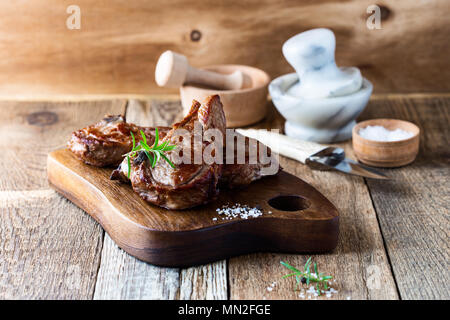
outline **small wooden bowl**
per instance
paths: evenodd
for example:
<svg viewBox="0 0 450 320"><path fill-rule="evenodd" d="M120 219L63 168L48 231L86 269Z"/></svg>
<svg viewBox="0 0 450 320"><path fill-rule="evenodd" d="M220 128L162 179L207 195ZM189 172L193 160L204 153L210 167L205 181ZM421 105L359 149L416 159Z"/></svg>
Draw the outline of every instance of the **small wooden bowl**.
<svg viewBox="0 0 450 320"><path fill-rule="evenodd" d="M269 75L262 70L253 67L241 65L215 65L202 68L224 74L230 74L237 70L241 70L244 74L245 79L243 89L235 90L218 90L209 88L187 85L180 87L180 95L184 113L186 115L192 104L193 99L201 101L208 96L215 94L219 95L224 108L227 123L227 127L237 127L246 126L258 122L266 116L268 91L267 87L270 81Z"/></svg>
<svg viewBox="0 0 450 320"><path fill-rule="evenodd" d="M353 146L354 151L358 160L367 165L378 167L398 167L406 165L414 161L418 153L419 147L419 138L420 130L418 126L410 122L393 119L374 119L361 122L354 127L352 132ZM400 129L411 132L414 134L411 138L397 141L377 141L365 139L359 135L359 129L369 126L374 126L378 125L390 130Z"/></svg>

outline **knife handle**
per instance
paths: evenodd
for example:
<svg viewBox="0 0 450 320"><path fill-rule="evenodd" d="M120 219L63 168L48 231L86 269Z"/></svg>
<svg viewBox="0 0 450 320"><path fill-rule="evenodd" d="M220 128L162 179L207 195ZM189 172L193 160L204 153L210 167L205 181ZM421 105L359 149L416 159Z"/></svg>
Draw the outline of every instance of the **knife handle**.
<svg viewBox="0 0 450 320"><path fill-rule="evenodd" d="M275 152L292 159L305 163L307 158L329 147L312 142L299 140L288 136L266 130L248 129L236 129L237 132L243 135L257 140L271 148Z"/></svg>

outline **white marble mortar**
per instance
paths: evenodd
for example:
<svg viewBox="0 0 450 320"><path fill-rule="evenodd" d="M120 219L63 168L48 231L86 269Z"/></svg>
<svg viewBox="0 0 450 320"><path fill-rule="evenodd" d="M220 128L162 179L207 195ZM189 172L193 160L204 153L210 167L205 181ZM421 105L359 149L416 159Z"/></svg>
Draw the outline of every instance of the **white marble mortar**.
<svg viewBox="0 0 450 320"><path fill-rule="evenodd" d="M273 102L278 110L286 120L285 127L285 133L289 136L303 140L314 141L320 143L329 143L342 141L350 139L352 134L352 129L356 122L355 120L364 109L368 102L373 88L372 83L368 80L364 78L360 89L352 94L342 96L310 99L295 97L285 93L289 89L299 81L297 73L291 73L279 77L273 80L269 86L269 91Z"/></svg>

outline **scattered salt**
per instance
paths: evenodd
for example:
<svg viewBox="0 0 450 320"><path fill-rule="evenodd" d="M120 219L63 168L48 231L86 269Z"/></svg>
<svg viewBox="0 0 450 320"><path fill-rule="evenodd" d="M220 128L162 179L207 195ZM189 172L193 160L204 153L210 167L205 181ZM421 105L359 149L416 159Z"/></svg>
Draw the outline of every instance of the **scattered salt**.
<svg viewBox="0 0 450 320"><path fill-rule="evenodd" d="M316 288L315 290L314 286L312 286L308 289L307 293L312 294L316 294Z"/></svg>
<svg viewBox="0 0 450 320"><path fill-rule="evenodd" d="M275 280L271 285L267 287L267 291L271 292L273 289L277 284L277 283Z"/></svg>
<svg viewBox="0 0 450 320"><path fill-rule="evenodd" d="M238 217L242 219L255 218L260 216L264 213L261 210L255 207L250 207L246 205L242 205L238 203L234 204L236 205L231 206L225 205L220 208L216 209L216 212L220 215L224 215L223 219L230 220Z"/></svg>
<svg viewBox="0 0 450 320"><path fill-rule="evenodd" d="M267 287L267 291L271 292L276 285L278 283L274 282L269 286Z"/></svg>
<svg viewBox="0 0 450 320"><path fill-rule="evenodd" d="M318 296L319 298L319 293L315 287L314 286L310 286L308 290L306 292L302 289L302 290L299 294L299 298L305 299L305 293L308 295L307 299L312 299L314 296L314 300L316 300ZM339 292L333 288L330 288L326 291L322 291L322 293L324 293L326 297L327 298L331 298L333 294L335 294ZM310 274L313 275L313 274L314 273Z"/></svg>
<svg viewBox="0 0 450 320"><path fill-rule="evenodd" d="M367 127L360 129L358 133L362 137L369 140L378 141L395 141L404 140L412 137L413 133L401 129L389 130L382 126L367 126Z"/></svg>

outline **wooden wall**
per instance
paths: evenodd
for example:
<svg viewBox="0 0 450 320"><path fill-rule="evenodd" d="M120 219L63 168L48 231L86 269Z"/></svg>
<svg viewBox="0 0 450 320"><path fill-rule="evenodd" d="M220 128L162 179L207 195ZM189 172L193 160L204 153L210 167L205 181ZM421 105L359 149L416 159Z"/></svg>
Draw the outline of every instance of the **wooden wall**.
<svg viewBox="0 0 450 320"><path fill-rule="evenodd" d="M329 27L337 34L337 62L341 65L355 65L361 68L364 75L375 83L375 93L448 92L450 88L449 55L450 15L450 0L413 1L409 0L379 1L382 11L382 30L370 30L366 27L367 7L375 1L301 0L221 0L213 1L197 0L95 0L50 0L12 1L0 2L0 95L35 96L53 94L143 94L168 92L157 87L154 81L154 67L160 53L168 49L181 52L189 56L192 64L197 66L220 63L247 64L262 68L274 77L292 70L281 55L281 45L285 40L299 32L316 27ZM81 30L69 30L66 26L66 8L71 4L77 4L81 9Z"/></svg>

